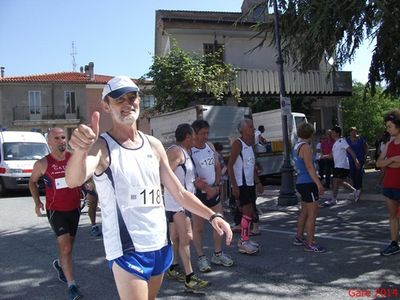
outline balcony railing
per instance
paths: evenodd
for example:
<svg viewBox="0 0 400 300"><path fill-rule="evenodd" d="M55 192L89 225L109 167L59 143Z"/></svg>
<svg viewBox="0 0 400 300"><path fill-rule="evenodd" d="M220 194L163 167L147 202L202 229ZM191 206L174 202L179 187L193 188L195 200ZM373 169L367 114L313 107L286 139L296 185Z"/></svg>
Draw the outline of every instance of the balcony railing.
<svg viewBox="0 0 400 300"><path fill-rule="evenodd" d="M323 94L327 95L332 94L351 94L352 90L352 85L351 72L344 72L326 73L317 71L299 72L296 71L292 72L284 72L286 94ZM238 76L234 82L232 88L236 88L240 89L242 93L256 93L279 94L279 75L277 71L267 70L252 70L240 69L238 72Z"/></svg>
<svg viewBox="0 0 400 300"><path fill-rule="evenodd" d="M13 121L28 121L51 120L61 120L78 119L80 118L79 113L79 109L72 113L67 112L65 106L14 106L13 109Z"/></svg>

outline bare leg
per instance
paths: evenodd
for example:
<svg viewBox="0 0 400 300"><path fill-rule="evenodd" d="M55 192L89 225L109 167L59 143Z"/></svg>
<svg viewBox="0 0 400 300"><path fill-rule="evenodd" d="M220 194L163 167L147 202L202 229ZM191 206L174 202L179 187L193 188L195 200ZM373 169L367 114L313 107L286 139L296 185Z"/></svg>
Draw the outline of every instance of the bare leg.
<svg viewBox="0 0 400 300"><path fill-rule="evenodd" d="M297 231L297 237L299 238L303 237L304 233L305 223L306 223L307 215L306 203L302 201L301 204L301 211L298 218Z"/></svg>
<svg viewBox="0 0 400 300"><path fill-rule="evenodd" d="M316 219L319 209L318 202L314 202L310 203L305 203L305 208L307 211L306 225L307 237L307 241L310 245L314 242L315 232L315 227Z"/></svg>
<svg viewBox="0 0 400 300"><path fill-rule="evenodd" d="M386 203L388 211L389 216L390 230L390 236L392 241L398 241L399 227L399 220L397 217L397 211L399 206L397 201L386 198Z"/></svg>
<svg viewBox="0 0 400 300"><path fill-rule="evenodd" d="M194 214L192 214L193 228L193 243L195 247L196 252L198 256L202 256L204 255L203 248L202 240L204 227L204 219Z"/></svg>
<svg viewBox="0 0 400 300"><path fill-rule="evenodd" d="M62 268L66 278L68 282L70 282L74 280L73 271L72 252L74 240L74 237L73 237L69 235L71 234L67 233L57 237L58 248L59 254L59 258L60 264Z"/></svg>
<svg viewBox="0 0 400 300"><path fill-rule="evenodd" d="M193 238L193 236L190 219L184 212L179 212L174 215L175 230L177 231L179 243L179 253L182 263L184 267L185 273L187 275L192 274L193 270L191 263L190 244Z"/></svg>
<svg viewBox="0 0 400 300"><path fill-rule="evenodd" d="M89 194L87 194L88 206L89 204L88 214L92 226L96 225L96 211L98 203L98 199L96 196Z"/></svg>
<svg viewBox="0 0 400 300"><path fill-rule="evenodd" d="M221 236L217 233L215 229L213 229L213 236L214 248L214 252L216 252L217 253L222 251L222 236ZM212 210L219 213L223 214L222 204L221 202L219 203L213 207L211 207Z"/></svg>
<svg viewBox="0 0 400 300"><path fill-rule="evenodd" d="M163 277L163 274L158 276L152 277L148 282L129 273L124 270L115 263L114 262L112 269L118 292L121 300L126 300L135 299L142 300L155 299L161 285Z"/></svg>

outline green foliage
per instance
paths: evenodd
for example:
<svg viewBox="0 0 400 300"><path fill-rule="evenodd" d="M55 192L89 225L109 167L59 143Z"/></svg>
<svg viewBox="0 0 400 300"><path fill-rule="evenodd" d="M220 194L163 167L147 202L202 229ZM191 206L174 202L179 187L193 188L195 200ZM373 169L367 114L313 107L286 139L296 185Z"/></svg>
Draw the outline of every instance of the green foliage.
<svg viewBox="0 0 400 300"><path fill-rule="evenodd" d="M365 0L277 0L279 4L282 41L282 49L288 62L289 56L299 68L303 70L311 69L318 65L322 58L334 58L334 69L339 69L346 63L352 61L357 50L363 42L375 43L369 73L369 83L371 87L371 92L374 93L377 83L385 80L386 86L385 92L398 96L400 92L400 77L397 73L400 69L400 9L399 0L387 0L383 1ZM266 39L266 33L272 29L263 22L259 22L256 26L259 36L263 37L263 43ZM271 6L273 0L267 0L256 6Z"/></svg>
<svg viewBox="0 0 400 300"><path fill-rule="evenodd" d="M188 53L174 45L167 56L154 56L152 65L146 76L152 78L154 86L153 93L157 100L155 109L161 112L166 112L184 108L191 103L200 103L206 100L209 102L220 103L224 100L225 93L236 76L236 72L232 65L223 63L220 59L221 53L217 52L201 56ZM236 90L234 96L239 95Z"/></svg>
<svg viewBox="0 0 400 300"><path fill-rule="evenodd" d="M373 96L369 87L365 87L362 83L353 83L353 96L346 98L342 101L342 108L344 128L344 133L347 134L350 127L355 126L357 127L361 135L365 137L370 145L375 141L376 137L381 135L385 127L384 126L383 117L386 112L392 109L400 107L400 98L395 98L385 95L382 88L378 87L375 94Z"/></svg>

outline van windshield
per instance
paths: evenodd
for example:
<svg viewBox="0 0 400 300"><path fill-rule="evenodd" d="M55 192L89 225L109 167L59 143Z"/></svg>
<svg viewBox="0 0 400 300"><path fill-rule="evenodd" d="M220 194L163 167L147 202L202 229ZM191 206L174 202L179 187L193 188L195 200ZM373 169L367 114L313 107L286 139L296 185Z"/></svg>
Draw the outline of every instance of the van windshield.
<svg viewBox="0 0 400 300"><path fill-rule="evenodd" d="M9 143L4 143L3 146L4 160L37 160L41 158L49 153L47 145L43 143L21 142L13 142Z"/></svg>

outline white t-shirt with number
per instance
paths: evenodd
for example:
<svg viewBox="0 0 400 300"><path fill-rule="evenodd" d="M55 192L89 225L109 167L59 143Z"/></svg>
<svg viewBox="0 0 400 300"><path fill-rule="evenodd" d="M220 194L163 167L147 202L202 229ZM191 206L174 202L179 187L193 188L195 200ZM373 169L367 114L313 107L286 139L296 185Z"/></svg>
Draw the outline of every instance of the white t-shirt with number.
<svg viewBox="0 0 400 300"><path fill-rule="evenodd" d="M347 152L346 150L349 146L345 138L339 138L334 144L332 150L332 152L334 163L335 168L339 168L350 169L349 161L347 156Z"/></svg>
<svg viewBox="0 0 400 300"><path fill-rule="evenodd" d="M106 259L110 260L118 258L128 251L146 252L158 250L167 245L167 226L164 203L162 196L159 173L159 161L155 155L148 139L143 133L138 132L143 142L141 146L135 149L129 149L122 146L107 133L101 135L108 145L110 160L110 165L102 174L93 176L101 205L103 237L106 255Z"/></svg>
<svg viewBox="0 0 400 300"><path fill-rule="evenodd" d="M215 183L215 161L216 157L215 153L207 143L204 148L200 148L192 147L191 151L192 153L192 158L195 165L196 171L198 176L205 179L206 183L211 186Z"/></svg>

